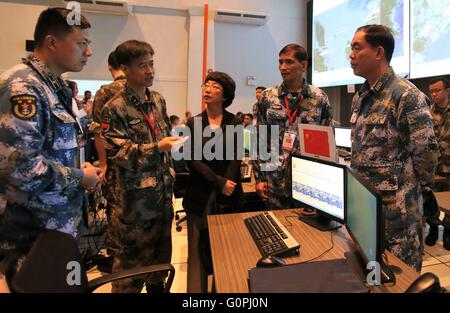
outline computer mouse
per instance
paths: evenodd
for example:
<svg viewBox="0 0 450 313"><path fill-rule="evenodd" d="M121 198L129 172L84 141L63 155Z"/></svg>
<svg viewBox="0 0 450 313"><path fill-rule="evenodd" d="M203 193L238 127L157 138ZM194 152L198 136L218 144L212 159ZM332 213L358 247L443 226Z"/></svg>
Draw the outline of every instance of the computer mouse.
<svg viewBox="0 0 450 313"><path fill-rule="evenodd" d="M418 277L405 292L408 293L438 293L442 290L439 279L435 274L431 273L426 273Z"/></svg>
<svg viewBox="0 0 450 313"><path fill-rule="evenodd" d="M283 266L287 264L285 262L282 258L274 256L267 256L269 257L264 257L260 259L257 263L257 267L272 267Z"/></svg>

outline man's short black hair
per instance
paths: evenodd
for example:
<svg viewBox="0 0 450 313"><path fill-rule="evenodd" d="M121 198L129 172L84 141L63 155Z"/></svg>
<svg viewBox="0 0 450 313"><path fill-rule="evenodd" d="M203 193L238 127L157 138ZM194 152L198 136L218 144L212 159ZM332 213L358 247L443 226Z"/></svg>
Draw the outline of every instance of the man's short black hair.
<svg viewBox="0 0 450 313"><path fill-rule="evenodd" d="M173 124L175 121L181 119L176 115L171 115L169 118L171 124Z"/></svg>
<svg viewBox="0 0 450 313"><path fill-rule="evenodd" d="M73 11L63 8L50 8L45 10L41 13L39 17L36 25L34 34L35 48L41 48L47 35L52 35L61 38L72 32L73 28L77 27L81 29L87 29L91 27L91 25L87 19L82 15L80 15L80 25L69 26L67 16Z"/></svg>
<svg viewBox="0 0 450 313"><path fill-rule="evenodd" d="M365 39L371 47L376 48L379 46L384 47L385 57L388 63L391 61L395 47L395 41L394 37L390 28L384 25L370 24L371 25L366 25L358 28L357 31L365 31Z"/></svg>
<svg viewBox="0 0 450 313"><path fill-rule="evenodd" d="M255 90L261 90L259 89L264 90L267 88L263 86L258 86L258 88L257 86Z"/></svg>
<svg viewBox="0 0 450 313"><path fill-rule="evenodd" d="M300 62L304 61L308 61L308 54L305 48L297 44L289 44L284 47L283 47L279 53L279 57L280 56L291 51L295 52L294 53L295 58Z"/></svg>
<svg viewBox="0 0 450 313"><path fill-rule="evenodd" d="M441 76L442 77L437 77L430 80L429 85L434 84L438 82L443 82L444 86L445 89L450 88L450 84L449 80L445 77Z"/></svg>
<svg viewBox="0 0 450 313"><path fill-rule="evenodd" d="M120 63L118 61L115 51L113 51L109 54L108 59L108 65L112 67L115 71L116 70L120 69Z"/></svg>
<svg viewBox="0 0 450 313"><path fill-rule="evenodd" d="M242 116L245 117L249 117L252 121L253 119L253 115L250 113L246 113Z"/></svg>
<svg viewBox="0 0 450 313"><path fill-rule="evenodd" d="M129 40L122 43L116 48L115 53L118 61L120 65L130 66L133 60L137 59L148 54L154 55L154 51L152 47L149 43L143 41L133 40Z"/></svg>
<svg viewBox="0 0 450 313"><path fill-rule="evenodd" d="M74 81L70 80L66 80L66 82L69 87L72 91L73 93L75 89L75 88L77 85L78 84Z"/></svg>

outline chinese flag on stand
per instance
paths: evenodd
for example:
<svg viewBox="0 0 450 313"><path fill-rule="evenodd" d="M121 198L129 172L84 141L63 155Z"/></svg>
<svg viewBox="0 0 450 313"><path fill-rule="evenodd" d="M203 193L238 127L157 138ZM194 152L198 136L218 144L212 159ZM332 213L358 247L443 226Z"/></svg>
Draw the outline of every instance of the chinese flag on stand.
<svg viewBox="0 0 450 313"><path fill-rule="evenodd" d="M328 133L324 131L314 130L310 130L304 129L304 142L305 152L326 157L329 158L330 156Z"/></svg>

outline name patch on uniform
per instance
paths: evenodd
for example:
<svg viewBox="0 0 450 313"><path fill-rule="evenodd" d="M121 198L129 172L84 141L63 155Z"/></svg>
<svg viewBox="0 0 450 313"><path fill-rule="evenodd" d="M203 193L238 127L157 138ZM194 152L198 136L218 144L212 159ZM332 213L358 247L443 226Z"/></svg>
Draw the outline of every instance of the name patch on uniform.
<svg viewBox="0 0 450 313"><path fill-rule="evenodd" d="M108 131L110 127L110 118L108 117L104 117L101 124L101 127L104 132Z"/></svg>
<svg viewBox="0 0 450 313"><path fill-rule="evenodd" d="M12 112L14 116L20 119L25 120L31 119L36 116L37 110L36 104L37 100L35 96L31 95L18 95L14 96L10 99L12 106Z"/></svg>

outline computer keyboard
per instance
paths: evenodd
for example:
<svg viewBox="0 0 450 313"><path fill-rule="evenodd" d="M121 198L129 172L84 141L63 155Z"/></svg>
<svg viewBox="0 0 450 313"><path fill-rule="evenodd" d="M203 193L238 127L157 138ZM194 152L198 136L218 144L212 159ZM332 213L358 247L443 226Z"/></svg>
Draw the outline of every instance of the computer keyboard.
<svg viewBox="0 0 450 313"><path fill-rule="evenodd" d="M270 210L269 211L244 219L245 223L263 257L266 257L270 255L277 255L291 251L298 254L300 245Z"/></svg>

